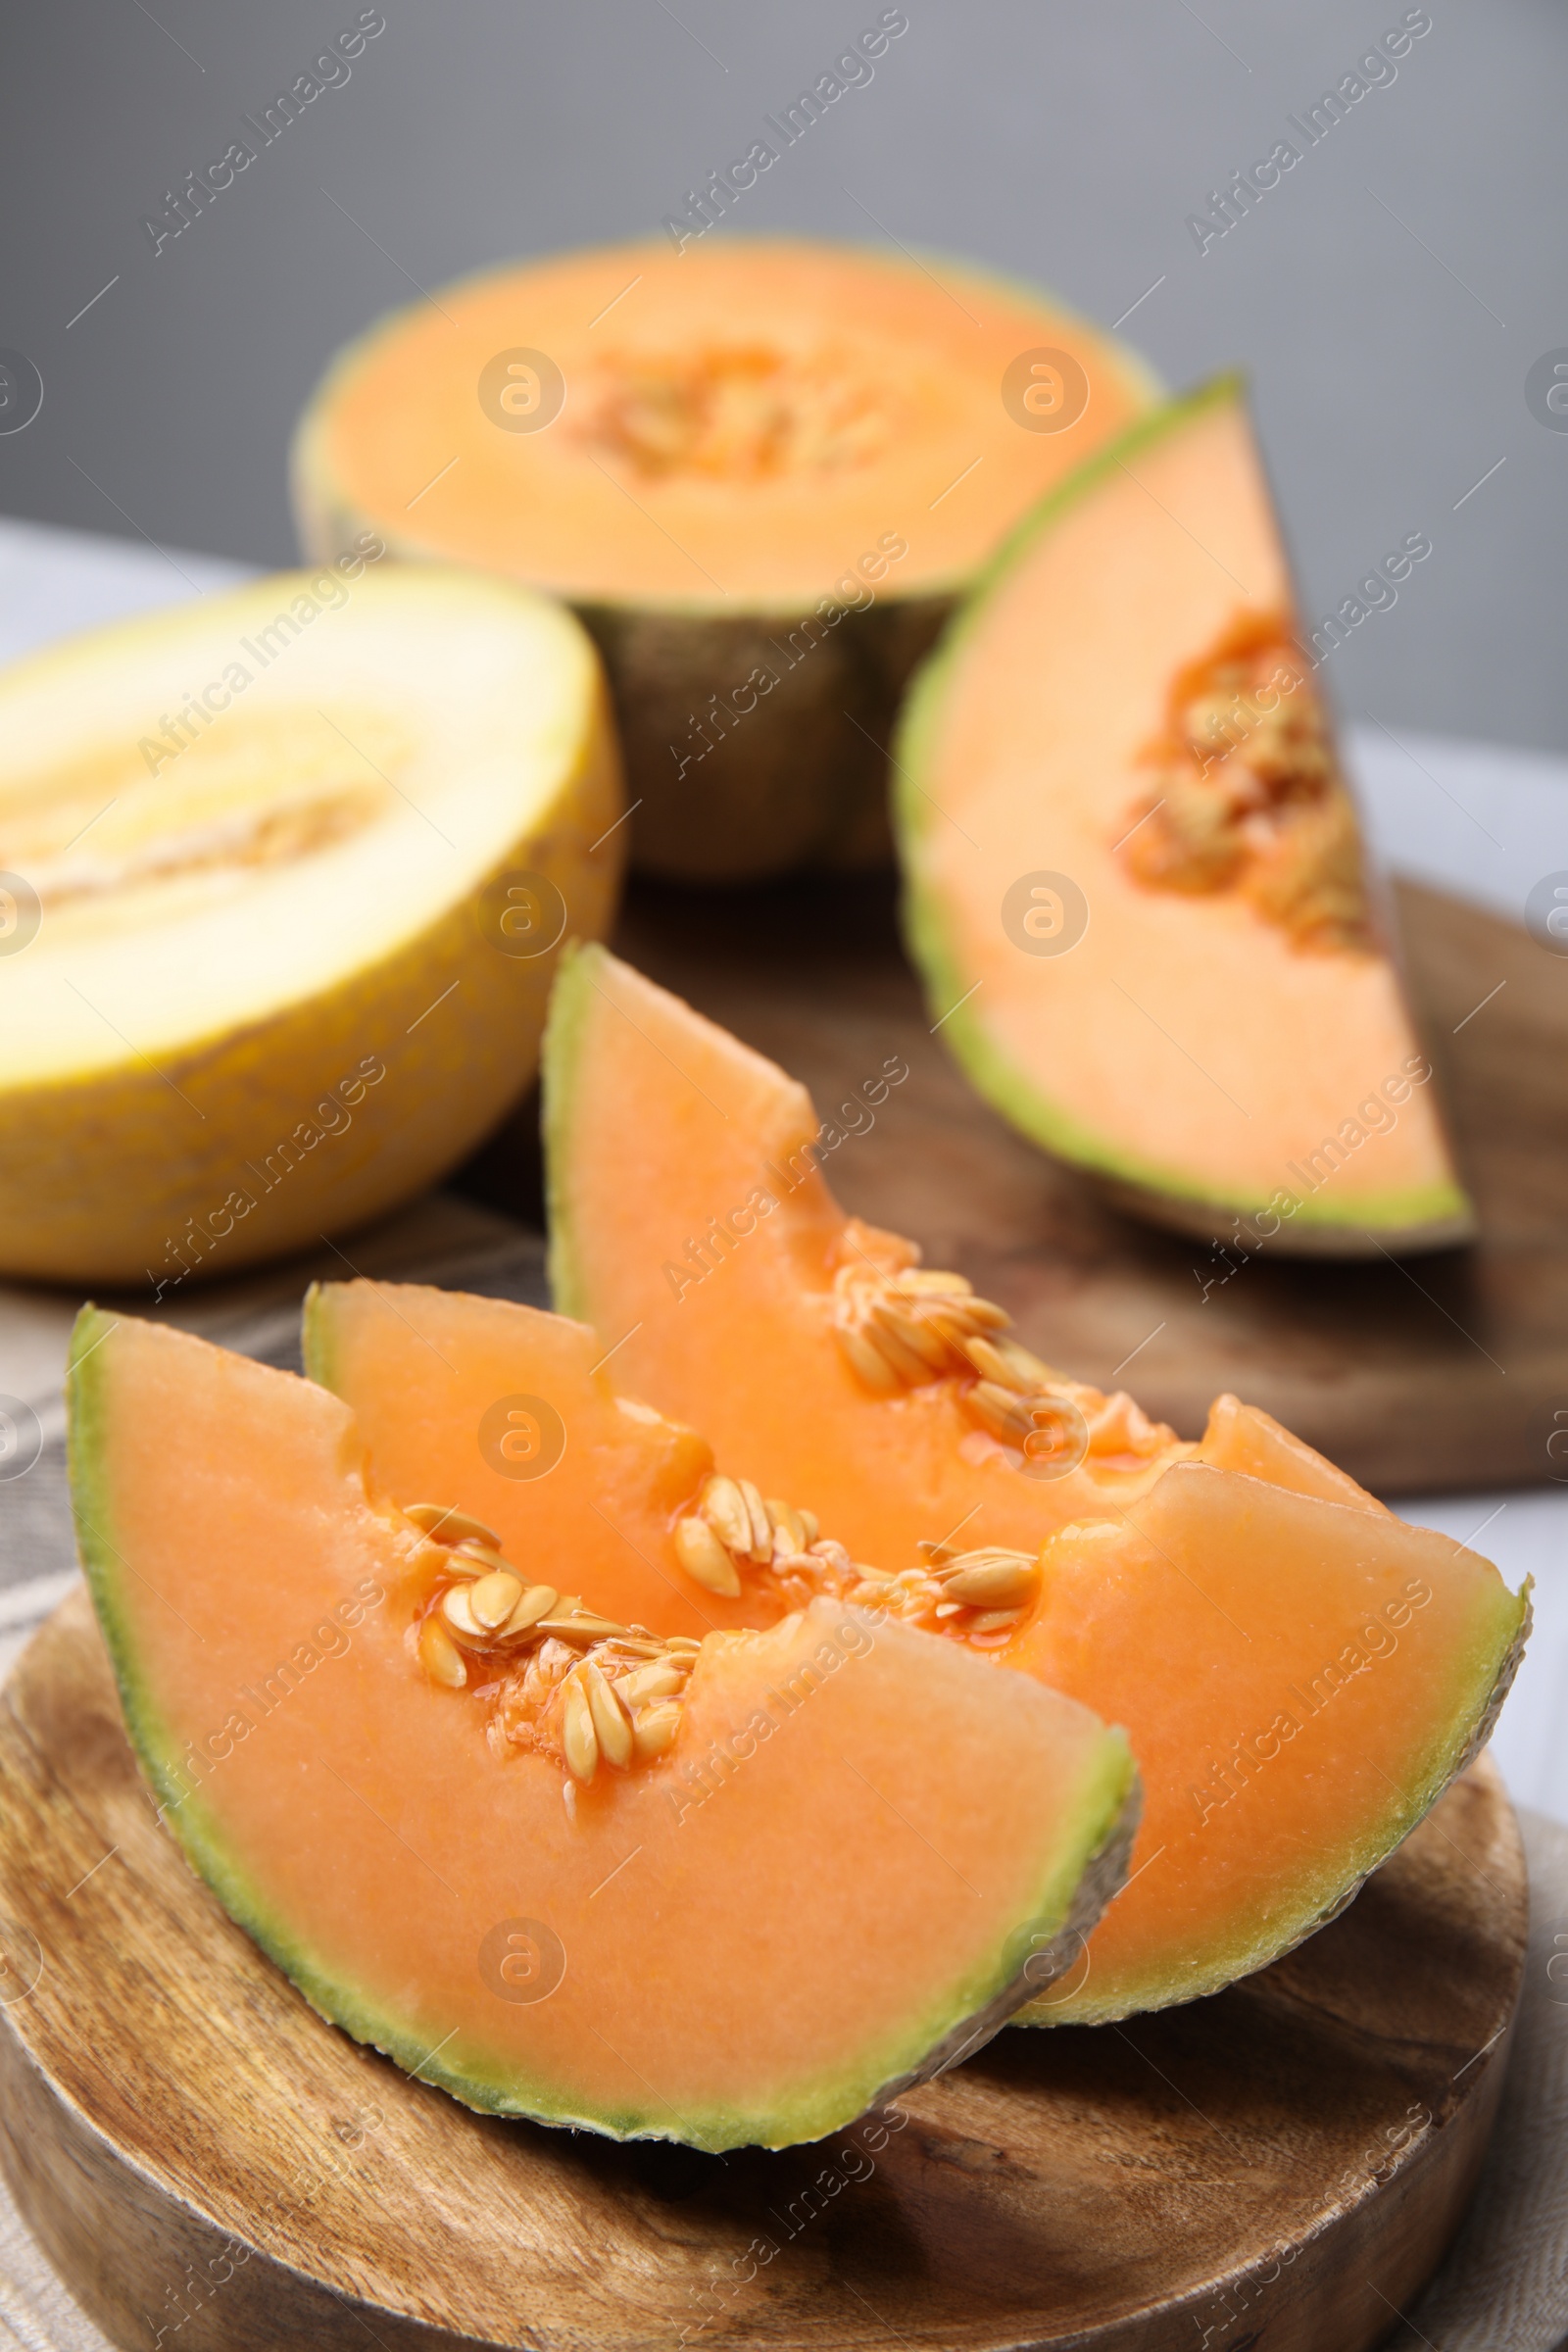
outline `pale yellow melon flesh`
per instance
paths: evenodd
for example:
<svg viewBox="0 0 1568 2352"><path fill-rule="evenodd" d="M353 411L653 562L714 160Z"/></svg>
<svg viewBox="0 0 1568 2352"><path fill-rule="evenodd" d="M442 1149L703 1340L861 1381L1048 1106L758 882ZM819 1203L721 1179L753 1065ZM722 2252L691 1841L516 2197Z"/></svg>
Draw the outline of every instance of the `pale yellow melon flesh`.
<svg viewBox="0 0 1568 2352"><path fill-rule="evenodd" d="M463 1155L532 1078L557 937L605 927L619 882L621 784L598 662L585 633L558 606L501 582L377 563L281 576L71 640L13 668L0 683L7 773L0 790L0 865L25 927L0 942L0 1269L47 1278L170 1286L241 1266L360 1221L412 1195ZM540 954L516 926L533 909Z"/></svg>

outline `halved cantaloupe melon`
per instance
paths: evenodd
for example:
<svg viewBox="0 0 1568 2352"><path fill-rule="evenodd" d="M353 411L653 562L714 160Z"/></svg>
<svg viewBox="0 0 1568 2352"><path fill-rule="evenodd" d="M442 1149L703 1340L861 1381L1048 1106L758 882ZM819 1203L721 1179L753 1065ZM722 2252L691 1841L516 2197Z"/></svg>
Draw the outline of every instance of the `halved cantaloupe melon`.
<svg viewBox="0 0 1568 2352"><path fill-rule="evenodd" d="M887 855L885 754L900 692L959 590L1035 496L1149 404L1154 382L1131 354L1043 294L962 267L796 239L725 237L571 252L483 272L384 320L340 354L303 416L292 458L296 511L307 550L327 557L370 526L399 558L451 561L499 571L569 599L596 635L609 666L628 760L636 858L651 870L710 881Z"/></svg>
<svg viewBox="0 0 1568 2352"><path fill-rule="evenodd" d="M900 726L896 805L907 936L945 1038L984 1095L1034 1141L1106 1179L1124 1202L1166 1223L1208 1236L1240 1215L1268 1248L1344 1254L1443 1247L1469 1236L1474 1221L1449 1158L1423 1054L1369 895L1364 852L1324 706L1240 386L1227 379L1172 405L1101 453L1019 526L917 679Z"/></svg>
<svg viewBox="0 0 1568 2352"><path fill-rule="evenodd" d="M174 1286L204 1271L229 1271L396 1204L461 1158L532 1078L557 938L607 924L618 882L620 781L598 661L571 615L524 590L453 572L365 567L379 551L371 539L322 573L284 575L70 640L11 669L0 684L7 776L0 788L0 1267L10 1274Z"/></svg>
<svg viewBox="0 0 1568 2352"><path fill-rule="evenodd" d="M851 1561L826 1521L821 1539L803 1543L799 1513L768 1504L760 1548L742 1482L710 1476L650 1489L652 1524L636 1528L646 1597L662 1626L676 1610L649 1575L685 1583L692 1606L768 1625L817 1592L1058 1687L1127 1730L1149 1792L1128 1885L1056 1985L1019 2014L1023 2023L1096 2022L1194 1998L1271 1961L1344 1906L1366 1874L1407 1835L1486 1737L1523 1644L1528 1611L1488 1563L1446 1538L1403 1525L1268 1419L1223 1398L1210 1424L1211 1459L1172 1463L1137 1500L1060 1530L1037 1553L975 1545L927 1546L921 1563L873 1547L873 1567ZM313 1354L372 1436L372 1464L404 1498L425 1485L470 1509L501 1507L500 1481L485 1475L470 1437L498 1384L553 1393L565 1425L596 1427L606 1402L572 1362L587 1359L579 1327L500 1301L393 1289L379 1305L363 1283L319 1291L312 1309ZM508 1543L524 1577L550 1558L568 1522L537 1508L538 1480L517 1488ZM678 1542L695 1518L727 1570L735 1599L717 1605L705 1554ZM604 1526L584 1530L585 1554L601 1558ZM627 1577L619 1559L595 1574Z"/></svg>
<svg viewBox="0 0 1568 2352"><path fill-rule="evenodd" d="M958 2055L997 2027L1119 1880L1136 1785L1124 1740L1074 1702L825 1597L772 1629L675 1646L572 1612L474 1648L491 1681L430 1671L429 1608L453 1582L447 1552L364 1482L353 1416L321 1389L169 1330L86 1309L76 1331L70 1390L72 1476L79 1541L135 1745L169 1821L218 1896L325 2015L471 2105L628 2136L672 2137L710 2148L813 2138ZM640 1742L616 1685L650 1667L682 1689L672 1737ZM559 1473L593 1484L591 1454Z"/></svg>

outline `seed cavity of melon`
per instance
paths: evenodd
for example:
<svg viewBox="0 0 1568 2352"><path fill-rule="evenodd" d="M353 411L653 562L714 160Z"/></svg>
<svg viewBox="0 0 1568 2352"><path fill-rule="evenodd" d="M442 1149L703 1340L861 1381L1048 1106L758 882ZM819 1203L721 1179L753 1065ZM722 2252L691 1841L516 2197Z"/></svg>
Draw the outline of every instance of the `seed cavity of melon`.
<svg viewBox="0 0 1568 2352"><path fill-rule="evenodd" d="M1338 761L1323 707L1285 614L1240 610L1208 651L1181 668L1171 681L1163 728L1141 755L1152 773L1151 791L1132 811L1116 852L1126 871L1146 887L1198 895L1234 892L1303 950L1319 953L1366 952L1373 944L1365 877L1353 807Z"/></svg>
<svg viewBox="0 0 1568 2352"><path fill-rule="evenodd" d="M162 720L135 750L118 742L77 756L66 766L10 778L0 805L0 859L26 876L45 909L56 918L67 908L83 924L103 921L105 901L121 901L117 919L153 918L152 891L219 892L231 872L296 862L375 823L394 803L393 777L410 763L415 749L406 727L368 709L327 710L287 706L245 712L245 723L201 738L186 717Z"/></svg>
<svg viewBox="0 0 1568 2352"><path fill-rule="evenodd" d="M515 1748L558 1753L571 1782L590 1787L602 1762L620 1772L664 1754L679 1733L681 1698L701 1645L684 1640L670 1642L592 1613L578 1597L527 1579L486 1540L494 1531L459 1512L419 1503L404 1513L426 1537L416 1561L435 1561L435 1577L414 1632L414 1648L428 1679L445 1690L469 1690L476 1674L489 1676L474 1691L490 1703L486 1738L498 1757ZM1004 1647L1041 1591L1041 1561L1023 1552L991 1546L956 1552L943 1544L928 1544L926 1565L897 1574L855 1561L841 1544L818 1535L814 1513L763 1497L752 1482L715 1473L703 1481L696 1508L677 1521L673 1542L682 1566L709 1591L772 1598L795 1610L821 1596L843 1599L983 1648Z"/></svg>
<svg viewBox="0 0 1568 2352"><path fill-rule="evenodd" d="M814 1514L776 1499L764 1499L752 1482L715 1474L704 1483L696 1511L682 1516L674 1529L674 1544L680 1563L693 1580L717 1595L734 1598L742 1592L741 1571L746 1567L772 1566L785 1578L806 1576L814 1591L821 1583L815 1560L819 1525ZM812 1594L791 1596L791 1606Z"/></svg>
<svg viewBox="0 0 1568 2352"><path fill-rule="evenodd" d="M442 1688L487 1699L486 1740L497 1758L515 1751L555 1753L576 1786L591 1786L602 1762L620 1772L664 1755L679 1732L685 1687L701 1649L696 1642L667 1642L641 1627L623 1627L548 1584L532 1583L499 1552L497 1531L459 1510L419 1502L402 1514L424 1536L413 1568L434 1567L434 1578L412 1629L412 1647L429 1681Z"/></svg>
<svg viewBox="0 0 1568 2352"><path fill-rule="evenodd" d="M816 1515L760 1495L754 1484L715 1473L704 1483L696 1512L685 1515L675 1528L675 1547L682 1564L704 1588L729 1597L765 1598L758 1580L766 1577L779 1600L797 1609L818 1595L846 1599L852 1604L897 1614L906 1622L963 1639L979 1638L983 1646L1001 1646L1042 1589L1039 1557L995 1546L956 1552L939 1542L924 1545L925 1566L898 1573L855 1561L836 1540L818 1536Z"/></svg>
<svg viewBox="0 0 1568 2352"><path fill-rule="evenodd" d="M1141 1464L1177 1442L1170 1427L1151 1421L1126 1392L1105 1393L1059 1373L1006 1335L1012 1318L1002 1307L977 1296L962 1275L918 1266L914 1245L870 1230L852 1218L839 1245L847 1256L833 1277L832 1328L841 1352L861 1385L877 1396L892 1396L938 1379L957 1378L962 1407L987 1435L1025 1457L1044 1421L1066 1412L1082 1419L1086 1452L1105 1463L1119 1457Z"/></svg>
<svg viewBox="0 0 1568 2352"><path fill-rule="evenodd" d="M735 484L837 474L867 465L886 447L901 405L891 382L843 350L794 354L757 342L677 352L615 352L595 363L578 390L584 421L576 430L586 447L621 463L645 483L681 475Z"/></svg>
<svg viewBox="0 0 1568 2352"><path fill-rule="evenodd" d="M456 1545L471 1542L498 1550L502 1540L499 1533L483 1522L453 1507L432 1503L414 1503L404 1507L403 1515L423 1533L439 1543Z"/></svg>

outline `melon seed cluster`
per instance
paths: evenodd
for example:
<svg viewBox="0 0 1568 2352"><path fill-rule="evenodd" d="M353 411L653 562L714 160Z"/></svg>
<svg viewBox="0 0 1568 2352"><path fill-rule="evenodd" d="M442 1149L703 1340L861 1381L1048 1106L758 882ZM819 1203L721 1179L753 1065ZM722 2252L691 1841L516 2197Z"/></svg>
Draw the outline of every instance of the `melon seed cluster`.
<svg viewBox="0 0 1568 2352"><path fill-rule="evenodd" d="M425 1536L439 1579L429 1606L411 1630L418 1661L434 1683L459 1690L481 1675L478 1692L495 1702L485 1730L494 1754L516 1746L556 1755L575 1784L590 1785L602 1761L619 1771L652 1760L671 1746L679 1728L686 1683L702 1646L694 1638L661 1638L641 1626L624 1627L588 1609L581 1598L527 1580L500 1552L496 1531L459 1510L423 1503L408 1506L404 1515Z"/></svg>
<svg viewBox="0 0 1568 2352"><path fill-rule="evenodd" d="M861 1568L859 1583L849 1588L842 1596L853 1605L896 1615L925 1630L964 1639L979 1648L1003 1648L1041 1591L1042 1568L1039 1556L994 1546L956 1553L942 1544L923 1544L926 1566L890 1575Z"/></svg>
<svg viewBox="0 0 1568 2352"><path fill-rule="evenodd" d="M842 353L793 354L753 341L666 354L605 354L585 384L583 437L651 482L682 474L732 483L836 472L865 464L888 440L890 418L885 385L854 373Z"/></svg>
<svg viewBox="0 0 1568 2352"><path fill-rule="evenodd" d="M992 1547L957 1553L941 1544L923 1545L926 1565L897 1574L855 1561L836 1540L818 1537L815 1515L763 1497L752 1483L715 1474L705 1481L696 1511L677 1522L674 1542L683 1566L707 1589L729 1597L770 1592L782 1609L801 1607L817 1594L829 1595L988 1646L1002 1646L1040 1590L1040 1560L1027 1554Z"/></svg>
<svg viewBox="0 0 1568 2352"><path fill-rule="evenodd" d="M856 1255L834 1275L833 1328L840 1349L861 1383L878 1396L890 1396L940 1378L970 1376L959 1399L970 1417L998 1442L1024 1453L1032 1440L1066 1417L1082 1418L1086 1454L1100 1458L1152 1456L1175 1440L1168 1426L1152 1422L1125 1391L1108 1396L1051 1368L1006 1334L1011 1318L998 1305L975 1295L966 1279L957 1273L878 1263L860 1241L886 1246L888 1238L855 1223L845 1237Z"/></svg>
<svg viewBox="0 0 1568 2352"><path fill-rule="evenodd" d="M763 1498L752 1481L715 1474L706 1480L695 1510L677 1521L673 1540L681 1565L694 1581L717 1595L736 1598L743 1592L742 1571L770 1570L785 1606L801 1606L817 1592L838 1588L824 1577L824 1565L849 1560L841 1545L820 1541L816 1515L774 1498Z"/></svg>
<svg viewBox="0 0 1568 2352"><path fill-rule="evenodd" d="M1243 609L1205 655L1180 668L1171 683L1164 728L1141 755L1154 781L1116 848L1122 865L1143 886L1194 894L1236 892L1301 949L1322 953L1365 950L1373 935L1354 809L1335 755L1322 704L1286 615Z"/></svg>

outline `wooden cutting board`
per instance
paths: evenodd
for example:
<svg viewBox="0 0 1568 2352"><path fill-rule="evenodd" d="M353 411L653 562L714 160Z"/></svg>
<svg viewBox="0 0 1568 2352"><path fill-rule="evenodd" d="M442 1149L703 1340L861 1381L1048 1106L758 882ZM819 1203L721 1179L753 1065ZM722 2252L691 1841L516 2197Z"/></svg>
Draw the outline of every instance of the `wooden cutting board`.
<svg viewBox="0 0 1568 2352"><path fill-rule="evenodd" d="M1094 1185L1037 1152L980 1101L943 1048L897 939L891 884L878 878L707 895L640 885L630 894L615 944L623 955L807 1081L822 1115L898 1054L912 1075L890 1095L873 1127L831 1154L827 1178L848 1208L919 1240L928 1263L956 1267L1014 1314L1022 1339L1048 1360L1108 1388L1124 1384L1182 1436L1200 1435L1211 1396L1228 1388L1264 1406L1380 1494L1568 1478L1568 959L1548 955L1525 932L1468 905L1408 885L1397 896L1412 994L1451 1112L1460 1157L1480 1210L1481 1239L1474 1248L1396 1262L1289 1261L1217 1233L1212 1246L1156 1232L1118 1213Z"/></svg>
<svg viewBox="0 0 1568 2352"><path fill-rule="evenodd" d="M141 2352L525 2346L552 2352L1367 2352L1410 2306L1453 2231L1475 2178L1500 2088L1525 1949L1527 1882L1512 1811L1489 1764L1474 1769L1336 1923L1273 1968L1212 1999L1114 2028L1004 2032L963 2068L817 2146L716 2158L476 2117L320 2022L189 1873L135 1772L94 1621L78 1595L40 1632L0 1699L0 2159L21 2208L78 2299L116 2342Z"/></svg>

